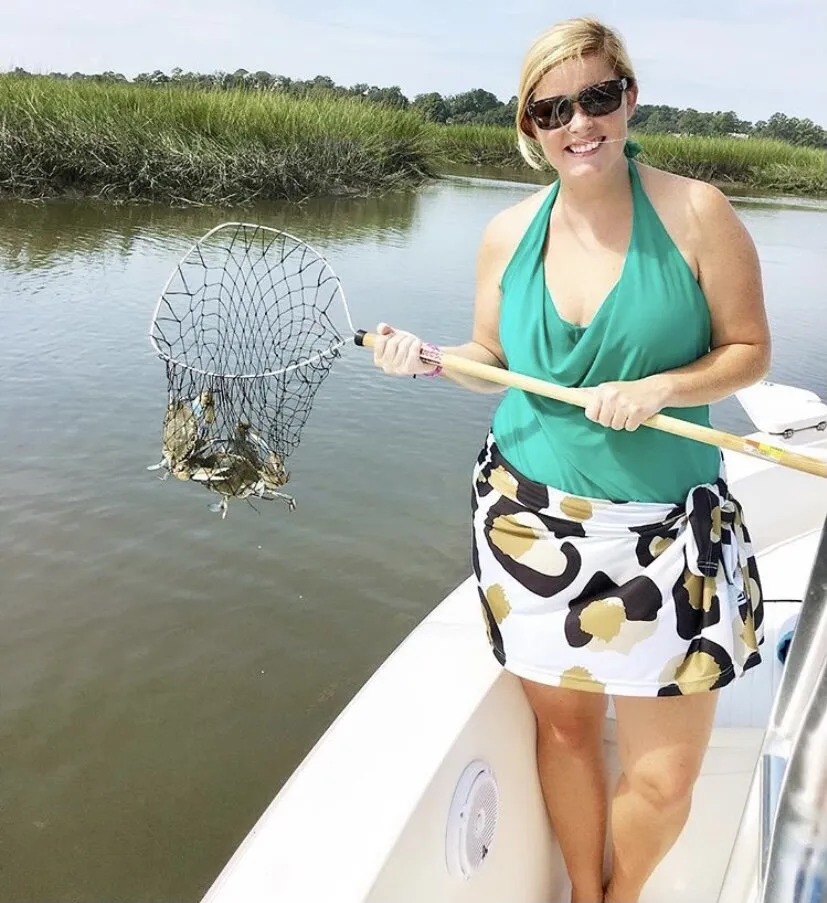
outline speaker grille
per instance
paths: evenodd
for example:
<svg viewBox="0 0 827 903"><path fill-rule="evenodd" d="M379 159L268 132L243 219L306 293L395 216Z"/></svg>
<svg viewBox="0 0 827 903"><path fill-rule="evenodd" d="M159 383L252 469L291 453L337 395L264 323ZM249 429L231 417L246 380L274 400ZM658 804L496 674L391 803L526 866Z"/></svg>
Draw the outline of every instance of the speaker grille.
<svg viewBox="0 0 827 903"><path fill-rule="evenodd" d="M497 783L491 769L483 762L476 760L467 766L458 780L449 811L446 835L446 860L449 873L467 880L481 867L491 848L497 824L499 800Z"/></svg>

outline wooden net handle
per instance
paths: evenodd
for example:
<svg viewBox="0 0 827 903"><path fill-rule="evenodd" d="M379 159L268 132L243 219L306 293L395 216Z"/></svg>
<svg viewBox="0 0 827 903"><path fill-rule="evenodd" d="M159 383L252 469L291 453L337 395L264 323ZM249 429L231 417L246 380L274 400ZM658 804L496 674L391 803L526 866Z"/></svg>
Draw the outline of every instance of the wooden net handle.
<svg viewBox="0 0 827 903"><path fill-rule="evenodd" d="M644 421L642 425L710 445L770 461L777 464L827 479L827 460L805 455L775 446L662 414L657 414ZM589 395L586 390L561 386L533 377L447 353L440 353L438 361L423 354L423 362L440 364L443 369L526 391L584 408L588 405ZM371 348L375 345L376 334L360 331L355 336L356 345Z"/></svg>

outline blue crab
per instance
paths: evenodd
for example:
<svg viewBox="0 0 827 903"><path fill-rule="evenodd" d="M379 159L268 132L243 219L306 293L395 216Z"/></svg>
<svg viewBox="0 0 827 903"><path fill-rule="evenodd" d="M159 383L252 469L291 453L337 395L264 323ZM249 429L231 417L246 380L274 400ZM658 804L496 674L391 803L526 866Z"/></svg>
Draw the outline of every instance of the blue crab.
<svg viewBox="0 0 827 903"><path fill-rule="evenodd" d="M182 480L190 479L193 468L193 460L205 446L205 427L213 423L215 419L215 409L214 398L211 392L202 392L194 399L182 401L178 400L170 403L165 413L162 444L162 459L158 463L148 466L146 470L153 471L165 468L167 472L160 478L164 481L171 474Z"/></svg>
<svg viewBox="0 0 827 903"><path fill-rule="evenodd" d="M253 431L248 424L239 422L237 426L235 435L227 448L209 454L201 465L194 468L188 477L222 496L222 501L209 506L212 511L221 513L222 519L226 518L229 498L274 500L279 498L286 502L290 510L295 510L296 504L294 498L278 490L290 479L280 456L271 450L265 441Z"/></svg>

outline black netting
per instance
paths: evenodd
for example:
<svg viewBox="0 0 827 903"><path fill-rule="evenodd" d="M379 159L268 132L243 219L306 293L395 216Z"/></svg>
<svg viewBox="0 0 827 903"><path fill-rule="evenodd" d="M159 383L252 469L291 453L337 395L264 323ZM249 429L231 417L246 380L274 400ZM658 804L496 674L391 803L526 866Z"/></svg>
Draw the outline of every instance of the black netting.
<svg viewBox="0 0 827 903"><path fill-rule="evenodd" d="M169 399L164 421L161 467L178 478L199 483L223 496L219 506L225 514L227 498L290 498L279 490L287 480L286 461L298 444L315 395L352 331L340 283L328 264L308 245L282 232L259 226L229 223L210 232L182 259L163 293L153 319L151 338L166 365Z"/></svg>

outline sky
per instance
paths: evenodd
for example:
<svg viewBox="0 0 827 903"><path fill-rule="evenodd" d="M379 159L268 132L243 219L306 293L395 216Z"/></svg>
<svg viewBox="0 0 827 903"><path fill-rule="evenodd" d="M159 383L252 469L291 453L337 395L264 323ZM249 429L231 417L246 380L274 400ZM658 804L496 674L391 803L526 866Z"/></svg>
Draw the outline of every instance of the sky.
<svg viewBox="0 0 827 903"><path fill-rule="evenodd" d="M205 72L261 69L300 80L327 74L338 84L398 85L408 98L433 90L446 95L483 87L504 101L516 93L521 61L534 37L558 20L579 15L594 15L618 30L627 44L640 85L640 103L663 104L706 111L729 110L754 123L779 111L827 126L827 73L824 50L827 33L826 0L596 0L588 4L531 0L243 0L1 0L0 71L19 66L34 72L121 72L129 78L142 71L181 69Z"/></svg>

